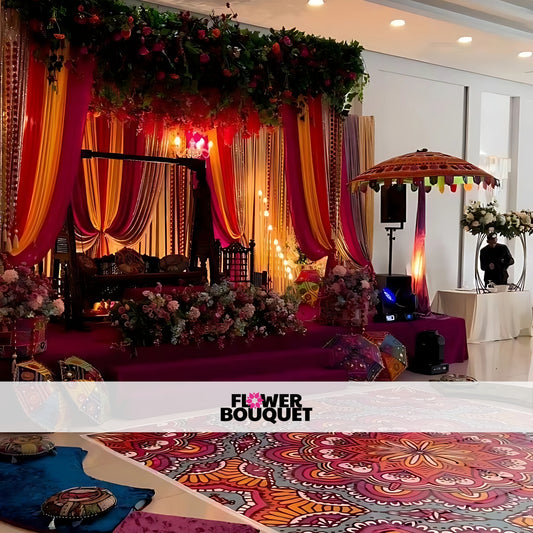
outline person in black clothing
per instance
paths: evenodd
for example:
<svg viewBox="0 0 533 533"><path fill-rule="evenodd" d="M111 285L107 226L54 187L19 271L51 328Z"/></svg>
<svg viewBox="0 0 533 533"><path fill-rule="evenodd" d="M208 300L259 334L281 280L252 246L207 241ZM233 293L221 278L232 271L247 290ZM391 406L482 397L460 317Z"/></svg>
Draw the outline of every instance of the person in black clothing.
<svg viewBox="0 0 533 533"><path fill-rule="evenodd" d="M496 285L500 285L507 284L508 276L507 268L515 262L507 246L502 244L497 244L497 237L494 233L487 236L488 244L480 250L480 265L484 273L485 286L492 282Z"/></svg>

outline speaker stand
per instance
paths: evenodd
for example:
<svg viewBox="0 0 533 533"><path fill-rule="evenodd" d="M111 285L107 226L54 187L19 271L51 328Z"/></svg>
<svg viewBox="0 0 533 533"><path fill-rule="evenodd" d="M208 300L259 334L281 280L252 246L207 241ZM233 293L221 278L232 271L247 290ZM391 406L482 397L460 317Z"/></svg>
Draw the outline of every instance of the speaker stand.
<svg viewBox="0 0 533 533"><path fill-rule="evenodd" d="M394 234L395 231L404 229L404 222L400 222L400 227L384 227L387 232L389 240L389 252L388 271L388 275L392 275L392 258L393 242L396 238Z"/></svg>

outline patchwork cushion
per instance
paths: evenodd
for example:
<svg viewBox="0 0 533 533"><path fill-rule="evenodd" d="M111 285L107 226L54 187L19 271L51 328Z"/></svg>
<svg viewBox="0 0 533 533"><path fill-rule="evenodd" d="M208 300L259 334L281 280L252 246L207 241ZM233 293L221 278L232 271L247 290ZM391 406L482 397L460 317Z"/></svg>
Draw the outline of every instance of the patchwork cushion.
<svg viewBox="0 0 533 533"><path fill-rule="evenodd" d="M23 381L27 382L34 381L53 381L53 377L51 371L45 366L33 359L31 360L16 364L14 375L14 381Z"/></svg>
<svg viewBox="0 0 533 533"><path fill-rule="evenodd" d="M86 361L76 356L71 356L66 359L59 362L62 381L103 381L101 374L95 367Z"/></svg>
<svg viewBox="0 0 533 533"><path fill-rule="evenodd" d="M116 505L117 501L114 495L108 489L97 487L73 487L59 492L49 497L41 506L41 511L44 515L54 519L77 521L96 517L108 511Z"/></svg>
<svg viewBox="0 0 533 533"><path fill-rule="evenodd" d="M124 273L130 274L145 273L145 263L141 255L133 249L125 247L118 251L115 255L115 262L120 271Z"/></svg>
<svg viewBox="0 0 533 533"><path fill-rule="evenodd" d="M173 254L165 256L161 259L160 263L160 267L162 271L167 272L183 272L188 268L189 262L188 258L186 256L178 254Z"/></svg>
<svg viewBox="0 0 533 533"><path fill-rule="evenodd" d="M116 505L98 517L85 519L77 527L70 521L57 520L55 525L58 533L99 533L112 532L132 510L139 510L149 503L154 493L151 489L129 487L92 478L83 471L82 462L87 453L80 448L70 447L56 447L56 456L47 455L33 461L26 461L15 464L0 461L0 520L11 523L28 530L47 531L51 520L41 513L41 505L54 494L73 487L96 487L109 490L116 499Z"/></svg>
<svg viewBox="0 0 533 533"><path fill-rule="evenodd" d="M249 525L210 520L162 515L158 514L143 512L134 512L129 515L119 526L114 533L204 533L254 533L259 530Z"/></svg>
<svg viewBox="0 0 533 533"><path fill-rule="evenodd" d="M0 454L12 457L12 458L38 456L53 452L55 448L54 443L45 437L38 435L32 435L24 434L0 439Z"/></svg>

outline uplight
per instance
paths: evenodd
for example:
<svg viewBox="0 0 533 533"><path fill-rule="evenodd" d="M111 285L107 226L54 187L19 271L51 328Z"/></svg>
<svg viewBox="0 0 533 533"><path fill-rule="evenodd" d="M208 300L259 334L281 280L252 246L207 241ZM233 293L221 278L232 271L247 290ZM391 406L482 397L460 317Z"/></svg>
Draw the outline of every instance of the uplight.
<svg viewBox="0 0 533 533"><path fill-rule="evenodd" d="M464 36L459 38L458 37L457 42L458 42L462 44L467 44L472 42L472 37L468 36Z"/></svg>
<svg viewBox="0 0 533 533"><path fill-rule="evenodd" d="M390 22L390 26L395 27L401 27L405 25L406 24L405 20L399 19L395 19L397 20L393 20Z"/></svg>
<svg viewBox="0 0 533 533"><path fill-rule="evenodd" d="M528 58L532 56L533 56L533 52L531 51L524 51L519 53L518 52L518 57L523 58Z"/></svg>
<svg viewBox="0 0 533 533"><path fill-rule="evenodd" d="M324 4L324 0L308 0L308 2L307 2L309 6L320 6Z"/></svg>

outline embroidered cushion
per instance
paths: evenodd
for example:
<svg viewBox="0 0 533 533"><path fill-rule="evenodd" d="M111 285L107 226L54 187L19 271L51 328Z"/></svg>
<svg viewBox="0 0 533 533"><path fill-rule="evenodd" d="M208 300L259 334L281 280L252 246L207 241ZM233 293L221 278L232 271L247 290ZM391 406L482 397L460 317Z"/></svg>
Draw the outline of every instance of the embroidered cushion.
<svg viewBox="0 0 533 533"><path fill-rule="evenodd" d="M86 361L76 356L71 356L66 359L59 362L62 381L104 381L99 371L92 365Z"/></svg>
<svg viewBox="0 0 533 533"><path fill-rule="evenodd" d="M160 267L162 271L167 272L182 272L186 270L188 266L189 262L188 258L183 255L177 254L172 254L166 256L161 259L160 263Z"/></svg>
<svg viewBox="0 0 533 533"><path fill-rule="evenodd" d="M75 521L80 521L89 518L94 518L108 511L116 505L117 501L114 495L108 489L97 487L75 487L63 490L51 496L42 504L41 509L42 514L54 519L51 524L55 526L55 519Z"/></svg>
<svg viewBox="0 0 533 533"><path fill-rule="evenodd" d="M133 249L125 247L118 251L115 255L115 262L120 271L127 274L145 273L145 263L141 255Z"/></svg>
<svg viewBox="0 0 533 533"><path fill-rule="evenodd" d="M12 457L13 458L37 456L43 455L49 453L53 453L55 446L52 441L40 435L32 435L24 434L0 439L0 454Z"/></svg>
<svg viewBox="0 0 533 533"><path fill-rule="evenodd" d="M32 358L31 360L16 364L14 375L14 381L23 381L27 382L32 381L53 381L53 377L51 371L45 366Z"/></svg>

